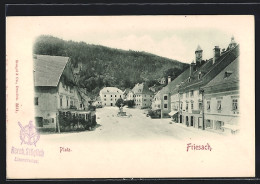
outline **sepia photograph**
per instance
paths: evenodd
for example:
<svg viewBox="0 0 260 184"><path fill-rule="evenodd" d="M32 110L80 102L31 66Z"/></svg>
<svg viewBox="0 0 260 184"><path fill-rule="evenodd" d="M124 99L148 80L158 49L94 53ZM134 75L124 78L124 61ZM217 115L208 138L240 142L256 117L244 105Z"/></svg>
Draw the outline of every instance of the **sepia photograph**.
<svg viewBox="0 0 260 184"><path fill-rule="evenodd" d="M26 178L104 178L211 177L255 177L255 157L254 144L255 138L254 95L254 16L248 15L181 16L165 15L163 16L91 16L7 17L6 25L7 113L7 178L13 179ZM19 173L13 168L24 168Z"/></svg>

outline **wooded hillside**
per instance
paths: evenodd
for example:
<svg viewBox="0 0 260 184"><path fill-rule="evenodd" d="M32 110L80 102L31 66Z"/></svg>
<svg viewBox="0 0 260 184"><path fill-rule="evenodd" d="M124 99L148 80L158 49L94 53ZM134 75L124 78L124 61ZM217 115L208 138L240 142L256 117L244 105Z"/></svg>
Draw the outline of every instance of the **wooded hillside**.
<svg viewBox="0 0 260 184"><path fill-rule="evenodd" d="M134 51L130 50L128 51L106 47L104 46L88 44L84 42L66 41L52 36L42 35L36 39L33 50L34 54L65 56L70 57L73 67L77 67L78 63L82 62L83 66L78 83L81 88L86 88L87 92L93 95L98 95L99 91L105 86L112 86L117 87L123 90L126 88L132 88L136 83L147 82L148 86L155 85L158 78L166 77L170 75L173 79L188 67L188 65L175 60L170 59L158 56L150 53Z"/></svg>

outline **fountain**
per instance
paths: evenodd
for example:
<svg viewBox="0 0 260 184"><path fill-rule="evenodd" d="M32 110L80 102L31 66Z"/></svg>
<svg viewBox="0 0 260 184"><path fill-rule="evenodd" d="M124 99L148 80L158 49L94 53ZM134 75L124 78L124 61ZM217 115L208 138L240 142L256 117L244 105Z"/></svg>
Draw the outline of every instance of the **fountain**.
<svg viewBox="0 0 260 184"><path fill-rule="evenodd" d="M123 111L123 103L119 104L122 106L119 108L119 111L117 115L119 117L131 117L131 115L127 115L126 112Z"/></svg>

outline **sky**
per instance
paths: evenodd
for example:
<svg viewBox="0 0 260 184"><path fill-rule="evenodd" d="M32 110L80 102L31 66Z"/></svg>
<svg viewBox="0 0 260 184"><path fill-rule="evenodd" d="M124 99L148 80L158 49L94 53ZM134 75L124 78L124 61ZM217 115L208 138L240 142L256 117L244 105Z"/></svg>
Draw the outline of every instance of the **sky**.
<svg viewBox="0 0 260 184"><path fill-rule="evenodd" d="M27 28L33 38L43 34L50 35L66 40L81 41L91 44L101 45L119 49L130 50L143 51L187 63L191 63L195 58L195 51L198 45L203 49L203 59L210 59L213 55L213 50L214 46L218 46L222 49L227 47L231 40L232 35L238 43L245 33L249 33L246 26L249 16L76 16L74 17L19 17L13 22Z"/></svg>

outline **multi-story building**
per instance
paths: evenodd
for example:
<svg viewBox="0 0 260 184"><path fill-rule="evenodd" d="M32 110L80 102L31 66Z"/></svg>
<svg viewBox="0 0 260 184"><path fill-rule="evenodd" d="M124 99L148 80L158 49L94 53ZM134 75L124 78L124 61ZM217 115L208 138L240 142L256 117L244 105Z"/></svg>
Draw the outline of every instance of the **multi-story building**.
<svg viewBox="0 0 260 184"><path fill-rule="evenodd" d="M129 100L134 100L134 92L131 90L130 89L126 95L126 98L124 99Z"/></svg>
<svg viewBox="0 0 260 184"><path fill-rule="evenodd" d="M188 78L181 84L178 91L180 96L180 106L182 106L179 115L179 122L193 127L200 128L205 128L204 119L204 106L203 108L204 100L204 94L203 87L206 85L222 71L239 56L239 45L234 44L234 40L232 37L231 43L228 48L225 52L220 53L220 48L216 46L213 50L214 50L214 56L210 59L203 62L202 57L202 50L200 49L195 51L196 60L196 64L192 63L190 66L190 74Z"/></svg>
<svg viewBox="0 0 260 184"><path fill-rule="evenodd" d="M132 91L134 94L134 98L135 106L139 108L146 108L151 107L153 96L153 92L149 90L148 86L144 83L138 84L140 83L136 84L134 88L133 87Z"/></svg>
<svg viewBox="0 0 260 184"><path fill-rule="evenodd" d="M219 131L224 133L228 132L235 133L240 128L238 127L239 121L239 73L238 69L239 61L239 57L238 57L205 86L203 87L204 93L204 112L205 128L209 130Z"/></svg>
<svg viewBox="0 0 260 184"><path fill-rule="evenodd" d="M102 106L115 106L116 101L120 98L124 99L123 98L123 91L115 87L105 87L101 90L100 91L100 96L102 104Z"/></svg>
<svg viewBox="0 0 260 184"><path fill-rule="evenodd" d="M171 105L170 108L171 111L170 111L169 115L174 117L175 121L178 121L178 118L179 110L182 109L183 105L180 103L180 99L184 98L183 97L183 95L180 95L178 92L178 90L180 86L183 82L184 81L188 78L190 73L190 69L187 69L182 73L169 84L170 88L170 98L169 100Z"/></svg>
<svg viewBox="0 0 260 184"><path fill-rule="evenodd" d="M68 57L57 56L41 55L34 55L33 59L34 61L34 80L35 94L34 98L35 112L36 119L43 119L45 125L53 125L53 127L56 127L56 116L59 110L83 110L84 106L83 102L76 85L74 77L72 71L71 64Z"/></svg>
<svg viewBox="0 0 260 184"><path fill-rule="evenodd" d="M152 110L156 110L161 109L161 91L158 91L154 96L154 97L152 101Z"/></svg>
<svg viewBox="0 0 260 184"><path fill-rule="evenodd" d="M168 77L168 85L162 88L155 96L153 100L153 108L158 107L160 107L156 109L161 109L162 113L162 117L167 117L168 115L173 116L173 114L177 113L177 111L174 111L175 107L173 110L172 106L172 102L173 103L171 98L173 93L172 92L177 88L179 84L189 76L189 69L187 69L172 81L171 82L171 78ZM179 100L179 98L175 99L175 98L172 99L175 100ZM177 97L178 95L178 91L176 91ZM176 96L172 96L174 97Z"/></svg>

